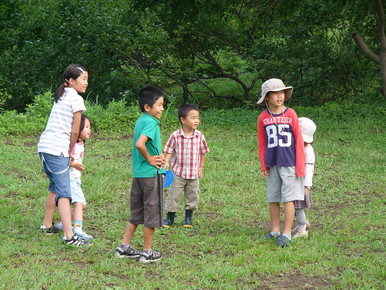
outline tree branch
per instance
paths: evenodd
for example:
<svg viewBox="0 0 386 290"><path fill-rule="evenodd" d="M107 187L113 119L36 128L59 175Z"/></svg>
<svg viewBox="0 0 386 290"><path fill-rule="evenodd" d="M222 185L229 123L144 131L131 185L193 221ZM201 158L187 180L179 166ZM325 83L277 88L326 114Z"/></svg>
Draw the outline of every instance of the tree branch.
<svg viewBox="0 0 386 290"><path fill-rule="evenodd" d="M354 33L352 36L354 40L358 46L365 55L368 58L374 61L378 64L380 64L380 57L371 50L367 45L363 39L358 33Z"/></svg>

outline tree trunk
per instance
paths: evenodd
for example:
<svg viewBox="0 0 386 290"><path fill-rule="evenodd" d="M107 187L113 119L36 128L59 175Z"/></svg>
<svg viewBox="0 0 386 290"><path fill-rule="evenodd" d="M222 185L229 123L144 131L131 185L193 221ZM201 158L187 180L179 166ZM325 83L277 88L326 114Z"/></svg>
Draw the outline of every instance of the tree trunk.
<svg viewBox="0 0 386 290"><path fill-rule="evenodd" d="M383 4L381 0L377 0L376 2L378 18L377 21L377 33L380 43L380 72L382 77L383 87L383 95L386 96L386 47L385 26L385 17L384 13Z"/></svg>
<svg viewBox="0 0 386 290"><path fill-rule="evenodd" d="M354 40L358 46L367 58L371 59L379 65L382 82L383 85L382 90L382 94L386 97L386 48L385 25L385 17L384 13L382 0L375 0L375 3L378 16L377 21L377 35L380 42L380 51L378 55L371 50L360 35L358 33L354 33L352 36Z"/></svg>

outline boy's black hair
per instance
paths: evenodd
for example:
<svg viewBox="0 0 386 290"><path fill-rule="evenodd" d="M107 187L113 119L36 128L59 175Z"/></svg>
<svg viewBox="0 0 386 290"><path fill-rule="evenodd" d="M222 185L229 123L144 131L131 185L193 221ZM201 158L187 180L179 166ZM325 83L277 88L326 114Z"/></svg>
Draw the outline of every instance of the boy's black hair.
<svg viewBox="0 0 386 290"><path fill-rule="evenodd" d="M186 120L186 117L191 110L199 111L198 107L196 105L190 104L183 104L185 105L181 105L178 109L178 117L180 122L182 123L181 120L181 118L185 118Z"/></svg>
<svg viewBox="0 0 386 290"><path fill-rule="evenodd" d="M88 116L84 114L82 114L81 117L80 128L78 137L78 139L85 126L85 123L86 119L89 120L90 124L91 122ZM83 140L85 144L85 142L87 140Z"/></svg>
<svg viewBox="0 0 386 290"><path fill-rule="evenodd" d="M140 108L142 112L146 112L145 111L144 107L147 103L151 108L157 100L161 97L163 97L163 92L160 88L153 86L150 85L141 89L138 96L138 100Z"/></svg>
<svg viewBox="0 0 386 290"><path fill-rule="evenodd" d="M66 84L68 85L70 79L76 80L81 74L82 73L87 71L87 69L83 66L79 64L70 64L65 70L63 74L64 79L64 83L61 84L57 89L54 96L55 98L55 102L57 103L59 99L62 95L64 91L65 85Z"/></svg>

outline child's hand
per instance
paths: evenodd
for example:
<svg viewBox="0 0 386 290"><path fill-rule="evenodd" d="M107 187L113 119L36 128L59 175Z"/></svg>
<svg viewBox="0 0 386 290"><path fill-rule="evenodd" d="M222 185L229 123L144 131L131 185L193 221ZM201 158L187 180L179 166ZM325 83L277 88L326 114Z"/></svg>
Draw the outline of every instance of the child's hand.
<svg viewBox="0 0 386 290"><path fill-rule="evenodd" d="M265 170L262 170L262 176L265 177L269 176L270 172L269 168Z"/></svg>
<svg viewBox="0 0 386 290"><path fill-rule="evenodd" d="M200 167L198 169L198 178L201 178L203 175L203 169L204 168Z"/></svg>
<svg viewBox="0 0 386 290"><path fill-rule="evenodd" d="M161 169L165 162L165 158L163 154L159 155L155 155L150 157L149 163L153 166L154 166L158 169Z"/></svg>
<svg viewBox="0 0 386 290"><path fill-rule="evenodd" d="M69 160L71 164L74 160L74 157L70 149L69 154Z"/></svg>
<svg viewBox="0 0 386 290"><path fill-rule="evenodd" d="M159 156L162 158L162 166L166 165L165 164L166 158L165 160L165 156L162 152Z"/></svg>
<svg viewBox="0 0 386 290"><path fill-rule="evenodd" d="M72 163L71 166L72 167L78 170L79 171L84 171L85 169L85 165L84 165L80 163Z"/></svg>

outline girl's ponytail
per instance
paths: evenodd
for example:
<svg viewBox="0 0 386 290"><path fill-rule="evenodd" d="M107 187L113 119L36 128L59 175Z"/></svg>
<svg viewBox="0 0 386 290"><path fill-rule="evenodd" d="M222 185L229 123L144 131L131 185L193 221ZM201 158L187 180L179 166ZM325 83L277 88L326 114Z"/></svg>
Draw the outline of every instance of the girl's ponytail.
<svg viewBox="0 0 386 290"><path fill-rule="evenodd" d="M61 84L57 89L54 95L55 101L55 103L57 103L59 99L62 95L64 91L65 85L63 84Z"/></svg>

